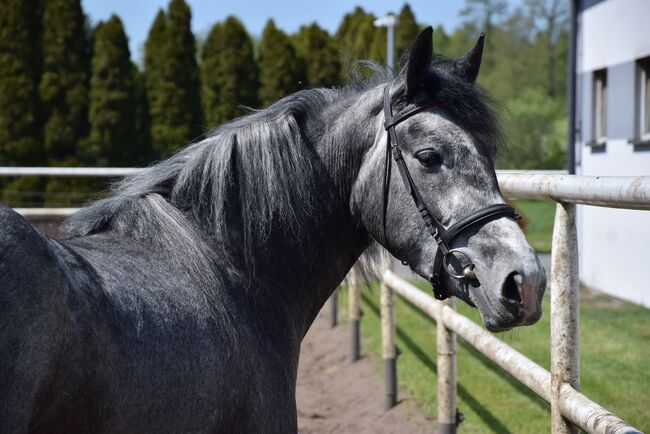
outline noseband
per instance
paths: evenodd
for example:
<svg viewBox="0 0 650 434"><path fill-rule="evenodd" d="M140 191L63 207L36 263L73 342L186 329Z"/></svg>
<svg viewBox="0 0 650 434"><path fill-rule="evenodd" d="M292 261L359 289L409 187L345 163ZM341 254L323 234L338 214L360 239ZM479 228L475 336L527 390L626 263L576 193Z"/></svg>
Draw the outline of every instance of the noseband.
<svg viewBox="0 0 650 434"><path fill-rule="evenodd" d="M476 279L475 265L469 255L460 250L449 248L455 238L470 228L483 225L491 221L504 217L518 219L519 216L514 208L505 204L498 204L485 207L465 217L448 228L444 226L441 222L429 209L419 193L404 159L399 146L395 126L414 115L423 111L440 105L439 101L430 101L409 110L393 115L388 85L384 89L383 105L385 118L384 127L387 132L387 140L383 189L383 242L387 244L386 227L386 220L392 164L391 153L396 164L405 187L410 194L423 220L428 231L433 237L438 247L434 260L433 274L431 278L431 282L435 298L443 300L450 296L442 284L443 272L454 278L472 280ZM463 274L455 274L449 267L450 255L463 265Z"/></svg>

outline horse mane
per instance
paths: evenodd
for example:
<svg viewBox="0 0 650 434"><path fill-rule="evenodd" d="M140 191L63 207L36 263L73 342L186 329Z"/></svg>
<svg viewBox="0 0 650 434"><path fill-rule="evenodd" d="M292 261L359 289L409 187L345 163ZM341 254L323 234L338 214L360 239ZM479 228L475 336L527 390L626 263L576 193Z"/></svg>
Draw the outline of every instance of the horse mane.
<svg viewBox="0 0 650 434"><path fill-rule="evenodd" d="M247 262L253 262L255 248L266 241L275 224L288 235L299 236L300 227L305 218L312 217L318 197L314 189L316 170L314 165L315 151L305 137L301 124L309 113L317 113L336 98L340 91L323 89L310 89L298 92L280 100L266 109L257 111L218 127L199 142L191 144L171 157L124 179L113 186L112 196L98 201L74 214L63 225L64 234L71 236L84 236L113 230L142 240L173 245L181 232L185 241L182 245L189 245L198 238L205 240L205 230L222 244L232 239L232 219L238 219L241 233L237 234L237 249L245 255ZM166 223L152 224L152 220Z"/></svg>
<svg viewBox="0 0 650 434"><path fill-rule="evenodd" d="M274 228L280 228L286 236L297 241L297 249L302 243L300 230L306 219L318 219L314 212L318 201L324 200L315 189L317 175L316 152L305 131L308 118L319 118L329 105L344 104L361 93L386 82L393 77L391 72L372 62L359 63L373 72L370 80L353 72L353 84L337 89L305 89L281 99L266 109L256 111L218 127L201 140L182 149L171 157L117 182L112 188L112 195L93 203L77 212L65 221L62 228L64 234L71 237L91 235L111 231L175 251L190 274L196 274L217 258L231 264L232 254L243 255L246 268L255 267L255 254L268 238ZM445 84L439 96L449 114L481 143L500 143L501 134L489 100L476 88L448 71L446 60L438 58L434 66ZM379 99L370 114L376 114L382 109ZM224 255L214 255L214 245L223 250ZM212 247L206 243L206 233L213 237Z"/></svg>

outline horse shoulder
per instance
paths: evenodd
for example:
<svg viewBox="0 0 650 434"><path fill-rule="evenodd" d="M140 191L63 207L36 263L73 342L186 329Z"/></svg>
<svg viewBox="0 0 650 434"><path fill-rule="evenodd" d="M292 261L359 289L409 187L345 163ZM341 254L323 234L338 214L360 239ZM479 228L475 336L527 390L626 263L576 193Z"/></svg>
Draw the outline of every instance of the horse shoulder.
<svg viewBox="0 0 650 434"><path fill-rule="evenodd" d="M69 288L68 282L49 240L21 216L7 207L0 205L0 394L4 402L0 409L0 432L22 432L35 423L35 414L43 409L51 398L61 376L62 362L71 337L72 319L65 299Z"/></svg>

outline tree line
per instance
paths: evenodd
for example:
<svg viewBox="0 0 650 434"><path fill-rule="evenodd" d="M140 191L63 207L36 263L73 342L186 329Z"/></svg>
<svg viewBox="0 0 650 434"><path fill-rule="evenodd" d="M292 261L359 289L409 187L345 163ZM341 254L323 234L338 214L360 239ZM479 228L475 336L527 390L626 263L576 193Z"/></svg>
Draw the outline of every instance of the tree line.
<svg viewBox="0 0 650 434"><path fill-rule="evenodd" d="M211 128L247 113L247 109L264 107L283 96L303 88L345 85L351 60L368 59L383 63L386 57L386 29L373 26L375 16L359 7L344 15L336 32L332 35L315 23L302 26L295 34L287 34L269 20L258 38L252 36L238 18L231 16L213 26L199 42L191 30L191 10L185 0L170 0L166 9L158 11L145 42L142 68L132 62L124 26L117 15L92 27L83 11L80 0L4 0L0 5L0 165L101 166L136 166L167 157ZM504 0L466 0L462 24L449 34L439 25L434 31L435 52L447 56L459 56L472 46L481 30L489 34L479 83L506 109L503 121L512 145L501 153L499 163L501 167L552 168L563 166L565 142L565 97L567 36L566 11L561 0L525 0L520 7L510 9ZM2 200L13 204L44 205L78 203L100 188L100 182L68 178L19 178L0 181ZM394 47L399 57L424 23L418 23L408 3L398 13Z"/></svg>

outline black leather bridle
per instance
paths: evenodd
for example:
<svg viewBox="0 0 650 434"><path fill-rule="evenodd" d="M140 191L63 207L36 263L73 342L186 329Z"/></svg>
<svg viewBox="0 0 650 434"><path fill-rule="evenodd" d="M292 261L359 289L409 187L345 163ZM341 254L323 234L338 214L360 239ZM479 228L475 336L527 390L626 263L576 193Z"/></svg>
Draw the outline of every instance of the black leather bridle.
<svg viewBox="0 0 650 434"><path fill-rule="evenodd" d="M385 86L384 90L383 103L385 121L383 126L387 132L387 142L384 172L383 195L383 230L384 244L388 242L386 234L386 219L392 163L391 154L397 166L404 185L411 196L426 225L427 229L434 239L438 246L434 261L433 273L431 282L435 298L443 300L450 296L442 285L442 276L445 272L454 278L471 280L476 279L475 265L467 254L460 250L449 248L455 238L466 230L477 225L483 225L490 221L504 217L518 219L519 215L514 208L506 204L498 204L485 207L474 212L447 228L441 222L430 210L420 195L413 180L405 161L398 143L395 127L400 123L414 115L423 111L441 105L434 100L419 105L406 111L393 115L391 105L389 86ZM456 274L449 269L448 259L450 255L460 261L460 257L464 258L463 274Z"/></svg>

